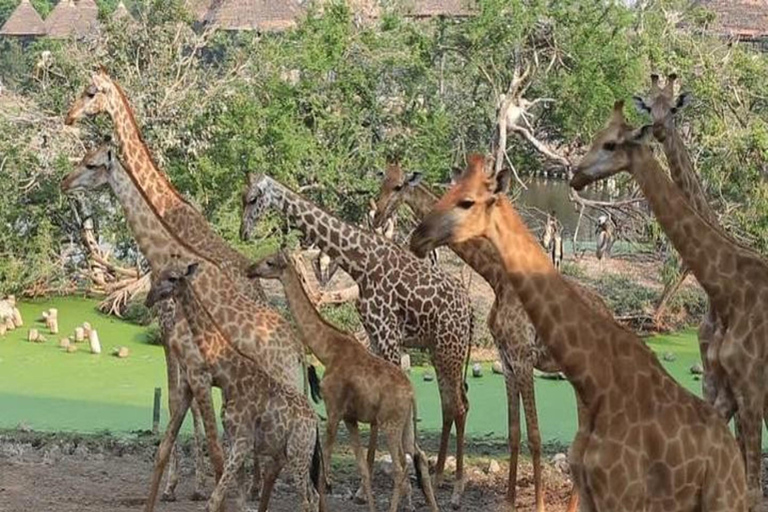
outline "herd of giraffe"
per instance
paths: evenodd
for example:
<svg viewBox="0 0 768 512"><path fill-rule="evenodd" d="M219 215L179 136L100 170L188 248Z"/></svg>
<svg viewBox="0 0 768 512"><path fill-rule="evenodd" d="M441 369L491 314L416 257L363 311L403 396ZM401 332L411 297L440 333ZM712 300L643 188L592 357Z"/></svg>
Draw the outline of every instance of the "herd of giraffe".
<svg viewBox="0 0 768 512"><path fill-rule="evenodd" d="M510 458L506 503L514 510L520 435L520 403L524 411L534 471L535 509L545 510L540 437L533 387L533 369L563 372L575 389L579 426L568 456L574 481L568 512L651 511L719 512L757 510L762 506L761 439L763 417L768 425L768 380L763 372L768 358L768 264L757 252L736 242L722 227L709 205L674 121L689 97L674 95L674 74L662 88L655 74L649 99L635 98L636 107L652 116L652 123L637 129L626 123L620 101L573 174L570 185L577 190L625 170L635 178L665 232L709 297L709 310L698 331L704 371L704 401L685 390L665 370L640 338L616 322L601 297L560 274L507 198L510 171L493 172L484 155L468 155L466 169L454 169L451 188L440 198L424 185L418 172L408 177L397 162L387 166L377 200L371 202L371 232L346 223L264 174L249 174L243 195L242 239L248 239L261 217L273 209L354 279L360 291L355 305L376 356L347 333L322 320L291 257L284 249L254 264L227 244L154 164L123 89L101 68L67 113L66 125L104 113L112 118L119 149L107 143L85 155L77 168L63 179L62 189L69 193L109 186L121 204L131 230L153 273L148 302L159 314L167 366L171 419L156 456L145 512L153 511L165 468L171 462L163 499L173 500L178 479L176 438L187 411L192 409L195 431L195 499L202 499L205 476L203 453L206 447L216 480L207 510L245 507L245 459L253 453L252 494L266 512L275 480L283 468L293 477L304 511L328 510L325 497L338 423L346 424L361 476L360 500L376 511L371 479L378 429L385 433L393 464L394 489L389 511L397 511L401 497L413 509L405 462L410 454L429 509L438 510L434 492L442 482L451 430L456 431L456 472L450 504L458 509L464 488L463 445L468 409L466 371L473 332L473 311L464 286L424 257L445 244L490 284L496 296L487 322L501 357L507 392ZM428 348L436 369L443 419L439 450L433 479L417 442L415 394L399 365L402 347ZM404 203L420 220L407 249L379 234ZM281 281L295 325L268 304L258 278ZM328 413L325 441L321 440L318 419L300 387L303 377L311 382L314 395L323 395ZM307 347L326 366L319 388L314 368L304 371ZM219 437L210 388L221 388L223 436ZM653 139L662 143L672 179L663 172L650 146ZM360 444L358 422L372 425L367 458ZM735 416L736 437L726 425Z"/></svg>

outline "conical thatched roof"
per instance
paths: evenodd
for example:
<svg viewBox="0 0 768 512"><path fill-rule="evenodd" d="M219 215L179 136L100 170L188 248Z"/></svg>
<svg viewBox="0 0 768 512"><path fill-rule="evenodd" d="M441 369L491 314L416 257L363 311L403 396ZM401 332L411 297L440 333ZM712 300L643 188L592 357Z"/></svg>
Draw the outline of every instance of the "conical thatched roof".
<svg viewBox="0 0 768 512"><path fill-rule="evenodd" d="M745 39L753 39L768 38L768 0L699 0L700 5L715 12L716 19L711 28L715 32L723 35L734 36Z"/></svg>
<svg viewBox="0 0 768 512"><path fill-rule="evenodd" d="M133 21L134 19L127 8L122 0L121 0L112 14L111 17L114 20L122 20L124 19L129 21Z"/></svg>
<svg viewBox="0 0 768 512"><path fill-rule="evenodd" d="M297 0L214 0L205 18L206 23L225 30L245 30L278 31L287 29L295 25L299 16L304 12Z"/></svg>
<svg viewBox="0 0 768 512"><path fill-rule="evenodd" d="M45 20L46 30L49 37L58 38L65 38L74 35L79 15L78 10L73 0L61 0L54 8Z"/></svg>
<svg viewBox="0 0 768 512"><path fill-rule="evenodd" d="M0 35L25 36L36 36L46 34L45 25L42 19L35 9L28 0L23 0L12 13L0 30Z"/></svg>
<svg viewBox="0 0 768 512"><path fill-rule="evenodd" d="M95 0L78 0L76 5L79 13L79 19L77 27L78 35L85 35L92 32L98 28L98 16L99 10Z"/></svg>
<svg viewBox="0 0 768 512"><path fill-rule="evenodd" d="M403 3L405 14L415 17L432 17L437 16L460 17L468 16L472 15L476 4L471 0L405 0Z"/></svg>
<svg viewBox="0 0 768 512"><path fill-rule="evenodd" d="M188 9L193 16L194 20L200 22L204 21L211 7L215 0L186 0L185 3L186 8Z"/></svg>

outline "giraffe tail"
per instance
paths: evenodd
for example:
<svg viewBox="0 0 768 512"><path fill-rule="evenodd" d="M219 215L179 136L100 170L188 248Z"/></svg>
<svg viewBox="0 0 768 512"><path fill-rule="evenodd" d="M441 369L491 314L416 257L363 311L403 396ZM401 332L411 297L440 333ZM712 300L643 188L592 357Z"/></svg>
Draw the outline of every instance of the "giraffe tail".
<svg viewBox="0 0 768 512"><path fill-rule="evenodd" d="M317 371L314 365L308 365L308 377L311 395L314 402L319 404L322 399L322 395L320 385L320 379L317 373Z"/></svg>
<svg viewBox="0 0 768 512"><path fill-rule="evenodd" d="M469 388L468 381L468 370L470 362L472 345L473 345L475 322L474 314L470 314L469 344L466 358L465 363L463 379L463 385L464 393L466 394ZM466 395L464 398L465 402L467 400Z"/></svg>

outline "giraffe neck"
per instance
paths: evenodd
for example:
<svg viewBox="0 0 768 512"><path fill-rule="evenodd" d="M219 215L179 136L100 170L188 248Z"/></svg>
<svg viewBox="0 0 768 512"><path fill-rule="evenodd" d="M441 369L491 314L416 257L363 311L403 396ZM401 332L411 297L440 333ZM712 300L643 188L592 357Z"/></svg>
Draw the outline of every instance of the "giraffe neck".
<svg viewBox="0 0 768 512"><path fill-rule="evenodd" d="M372 261L372 253L383 246L388 249L391 243L374 234L365 232L344 222L303 198L275 180L265 177L271 200L271 206L282 212L292 224L308 237L356 281L364 277L368 266Z"/></svg>
<svg viewBox="0 0 768 512"><path fill-rule="evenodd" d="M144 141L131 107L124 93L118 84L113 81L111 85L107 110L112 119L126 166L127 171L133 175L137 184L146 194L148 198L157 209L158 213L162 216L179 204L185 202L168 180L166 176L158 169Z"/></svg>
<svg viewBox="0 0 768 512"><path fill-rule="evenodd" d="M304 342L325 366L331 365L335 352L334 342L338 343L340 338L338 330L324 320L307 294L305 286L301 277L293 262L289 262L280 279L284 287L287 300L292 314L296 321Z"/></svg>
<svg viewBox="0 0 768 512"><path fill-rule="evenodd" d="M736 259L746 257L765 267L760 258L745 248L735 245L719 228L706 221L684 198L681 191L665 174L647 146L641 146L631 150L630 161L630 171L638 183L659 223L687 266L693 273L712 300L725 306L738 294L743 284L736 270ZM719 262L722 257L732 262L733 268L732 275L721 274Z"/></svg>
<svg viewBox="0 0 768 512"><path fill-rule="evenodd" d="M190 258L194 257L189 249L170 231L136 183L133 178L119 162L115 162L108 174L109 184L117 198L123 208L125 217L143 255L149 262L151 269L158 270L166 262L171 254L185 255Z"/></svg>
<svg viewBox="0 0 768 512"><path fill-rule="evenodd" d="M582 297L555 269L550 260L507 199L502 197L500 204L494 208L486 237L497 249L510 281L539 336L587 406L595 403L606 390L624 380L631 371L621 365L629 358L640 368L662 371L651 352L638 338L592 307Z"/></svg>
<svg viewBox="0 0 768 512"><path fill-rule="evenodd" d="M452 243L448 246L466 263L482 276L486 281L497 292L506 282L505 272L495 248L485 240L477 238L463 243ZM419 184L406 195L404 200L418 218L422 219L430 213L438 199L436 195L424 185Z"/></svg>
<svg viewBox="0 0 768 512"><path fill-rule="evenodd" d="M669 164L671 178L679 188L687 200L701 217L713 225L718 225L717 217L708 202L700 180L693 166L688 152L678 130L673 127L666 130L666 137L662 145Z"/></svg>

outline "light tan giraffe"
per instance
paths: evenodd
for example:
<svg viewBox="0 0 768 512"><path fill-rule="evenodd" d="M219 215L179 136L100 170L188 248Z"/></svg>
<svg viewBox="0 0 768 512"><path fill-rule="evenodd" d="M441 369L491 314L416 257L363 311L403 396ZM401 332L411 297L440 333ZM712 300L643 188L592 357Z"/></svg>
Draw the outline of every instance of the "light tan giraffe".
<svg viewBox="0 0 768 512"><path fill-rule="evenodd" d="M718 218L708 201L701 182L675 123L677 115L690 101L690 95L684 92L675 98L674 86L677 79L677 74L669 74L664 87L659 84L660 76L652 73L650 94L646 100L639 96L632 97L636 107L640 112L650 114L653 122L653 134L656 140L662 143L669 167L671 177L693 209L712 226L719 226ZM724 327L710 301L707 313L700 323L698 334L700 351L704 373L702 384L704 398L711 404L715 404L719 388L726 394L720 400L728 399L728 390L722 387L728 383L720 382L725 378L715 358L719 348L719 343L722 339ZM683 271L682 280L689 273L690 269L686 267Z"/></svg>
<svg viewBox="0 0 768 512"><path fill-rule="evenodd" d="M221 389L226 398L222 418L227 434L228 453L226 467L212 494L207 507L209 512L216 512L220 510L227 493L234 486L251 446L257 456L272 459L267 468L258 509L261 512L267 511L274 483L282 469L286 466L302 499L302 512L319 511L325 482L322 476L323 461L317 419L306 398L294 386L286 385L269 375L251 354L241 352L232 344L199 299L199 293L216 284L206 282L209 276L202 272L198 274L199 263L185 263L171 261L157 276L146 299L147 306L172 297L183 310L192 331L198 363L207 368L212 383ZM178 431L181 419L171 426Z"/></svg>
<svg viewBox="0 0 768 512"><path fill-rule="evenodd" d="M348 430L362 480L362 484L370 512L376 512L376 507L371 485L371 468L364 457L358 430L358 423L367 423L385 432L393 464L394 489L389 512L396 512L402 495L406 496L408 508L412 509L411 490L405 466L405 454L412 455L418 482L422 485L430 510L436 512L437 508L425 456L416 443L417 421L415 394L411 382L398 366L369 352L352 334L340 330L324 320L307 294L302 275L297 269L291 255L284 250L258 261L251 269L248 276L266 279L279 279L283 285L290 309L303 335L302 339L325 367L325 372L317 394L322 396L327 410L326 439L323 448L326 466L326 477L330 479L330 463L339 422L343 419ZM310 380L317 375L311 367ZM369 452L369 461L374 455ZM318 382L312 384L317 389Z"/></svg>
<svg viewBox="0 0 768 512"><path fill-rule="evenodd" d="M543 484L541 478L541 440L536 407L533 368L550 373L558 372L559 368L546 347L540 341L514 289L513 283L507 277L503 264L495 248L485 240L477 239L448 245L457 255L484 278L494 290L495 298L487 320L487 324L497 348L502 364L507 392L508 436L510 459L506 499L511 506L515 504L518 461L520 446L520 401L524 410L529 449L532 457L536 510L541 511L545 509ZM415 173L407 178L399 163L393 162L387 166L375 204L374 227L396 213L400 204L406 204L414 213L417 219L422 219L431 211L439 198L422 183L421 174ZM573 287L602 314L612 317L611 311L599 296L571 280ZM578 495L574 488L568 508L568 512L575 512L578 505Z"/></svg>
<svg viewBox="0 0 768 512"><path fill-rule="evenodd" d="M593 182L623 171L629 172L638 184L662 228L709 297L725 328L717 355L709 360L716 360L725 373L730 391L734 394L741 447L744 455L751 508L757 506L762 499L761 482L761 444L763 411L768 392L768 343L768 262L754 251L734 242L720 228L709 223L685 200L679 188L664 174L647 144L653 127L649 125L636 129L628 125L623 115L623 102L617 102L607 126L596 135L592 146L580 165L570 184L575 188L580 189ZM728 419L734 413L731 400L722 400L719 392L715 407Z"/></svg>
<svg viewBox="0 0 768 512"><path fill-rule="evenodd" d="M744 470L736 443L725 423L713 408L680 386L663 368L649 348L634 333L595 311L555 269L506 196L511 178L509 169L492 176L486 173L486 161L482 155L470 155L468 168L457 182L439 201L413 234L410 245L416 253L422 255L440 245L483 237L497 249L520 300L542 339L581 399L588 421L580 425L570 453L570 464L578 485L583 510L594 512L651 511L665 512L746 511Z"/></svg>
<svg viewBox="0 0 768 512"><path fill-rule="evenodd" d="M290 325L277 311L261 302L255 302L241 293L225 272L191 248L167 225L119 162L113 150L107 145L87 155L77 169L64 178L61 189L70 192L93 189L108 184L121 204L130 228L136 239L142 253L148 260L153 271L163 267L175 255L207 263L200 272L206 274L206 284L217 283L202 291L200 296L209 312L216 318L218 326L225 326L228 339L244 353L252 354L273 376L284 384L296 386L304 351ZM217 438L213 409L209 401L209 389L193 388L191 392L205 402L200 404L217 480L223 471L223 457ZM180 309L176 307L174 324L173 349L183 364L187 356L182 347L182 339L192 337L188 325ZM167 461L158 452L146 510L150 512L153 508L161 477ZM180 406L172 409L172 420L182 421L188 408ZM173 443L177 434L168 429L165 435ZM189 369L185 363L187 374Z"/></svg>

